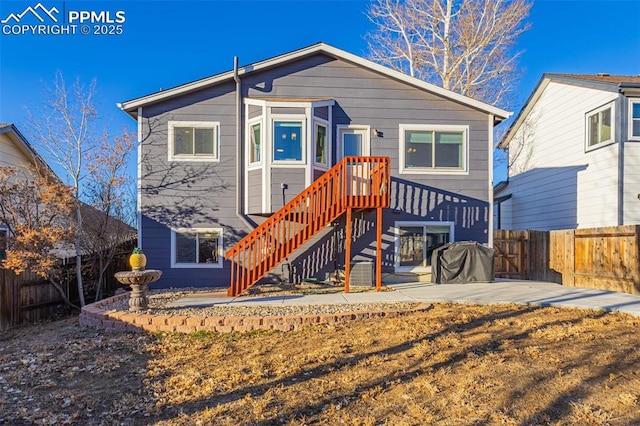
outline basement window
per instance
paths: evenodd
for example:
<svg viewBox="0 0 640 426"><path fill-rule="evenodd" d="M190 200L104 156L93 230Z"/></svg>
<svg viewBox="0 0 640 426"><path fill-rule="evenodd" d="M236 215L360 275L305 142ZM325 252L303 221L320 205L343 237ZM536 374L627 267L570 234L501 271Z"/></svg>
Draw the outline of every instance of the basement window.
<svg viewBox="0 0 640 426"><path fill-rule="evenodd" d="M396 272L429 272L431 269L433 251L450 242L454 241L453 236L454 228L453 222L433 222L407 221L407 222L395 222L395 243L396 257L395 268Z"/></svg>
<svg viewBox="0 0 640 426"><path fill-rule="evenodd" d="M223 268L223 233L221 228L180 228L171 230L171 250L172 268Z"/></svg>

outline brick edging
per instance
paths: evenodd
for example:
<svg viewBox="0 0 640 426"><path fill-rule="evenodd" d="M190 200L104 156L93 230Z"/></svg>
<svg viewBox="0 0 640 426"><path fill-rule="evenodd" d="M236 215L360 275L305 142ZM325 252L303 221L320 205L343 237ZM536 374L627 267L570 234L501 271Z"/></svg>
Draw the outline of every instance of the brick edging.
<svg viewBox="0 0 640 426"><path fill-rule="evenodd" d="M172 332L189 333L201 331L217 332L221 333L244 332L255 330L276 330L286 332L317 324L334 324L357 320L386 317L392 318L411 313L428 310L432 305L423 303L414 308L405 310L385 309L366 311L342 312L329 314L307 315L272 316L176 316L156 315L110 310L106 307L116 302L129 298L129 293L123 293L86 306L82 308L79 319L80 325L103 329L108 331L163 332Z"/></svg>

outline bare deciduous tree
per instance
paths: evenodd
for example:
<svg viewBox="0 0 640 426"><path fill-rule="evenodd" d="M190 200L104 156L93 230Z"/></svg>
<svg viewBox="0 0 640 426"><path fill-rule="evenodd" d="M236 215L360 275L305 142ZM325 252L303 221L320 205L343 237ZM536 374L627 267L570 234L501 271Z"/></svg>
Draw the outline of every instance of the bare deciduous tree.
<svg viewBox="0 0 640 426"><path fill-rule="evenodd" d="M453 91L495 105L509 103L511 93L518 75L516 64L519 53L513 50L517 39L530 26L525 22L532 4L526 0L373 0L368 12L369 19L374 23L375 29L367 35L370 55L373 60L395 69Z"/></svg>
<svg viewBox="0 0 640 426"><path fill-rule="evenodd" d="M89 205L84 214L86 218L83 233L84 246L89 249L96 264L95 268L97 276L95 301L99 300L102 296L104 274L114 258L120 245L134 237L134 231L129 224L135 212L135 206L134 195L128 190L133 179L127 172L129 157L135 146L137 136L131 132L124 131L122 136L113 138L111 144L104 144L90 154L88 158L88 181L86 187L86 200Z"/></svg>
<svg viewBox="0 0 640 426"><path fill-rule="evenodd" d="M65 82L62 73L58 71L55 77L53 87L47 90L47 97L35 113L30 112L29 133L38 150L58 165L65 173L64 179L73 189L73 195L77 201L75 210L76 224L75 246L77 283L81 306L85 305L81 258L82 254L82 209L79 201L83 194L81 184L87 173L86 159L89 153L106 142L106 134L97 130L97 115L93 100L96 93L96 83L94 79L87 87L76 79L70 86Z"/></svg>
<svg viewBox="0 0 640 426"><path fill-rule="evenodd" d="M91 81L87 86L77 79L68 85L61 72L57 72L52 87L47 89L46 96L37 111L30 112L29 131L32 141L37 148L52 165L57 165L64 173L62 177L72 188L76 202L74 214L76 270L78 291L81 305L85 306L85 288L82 271L82 255L94 250L109 238L104 232L117 232L112 225L116 216L114 212L121 207L114 204L125 200L134 201L128 198L123 198L119 192L127 184L124 173L128 155L133 149L133 138L127 132L120 138L112 139L106 129L100 127L100 122L94 102L97 91L96 80ZM83 215L90 211L85 203L89 204L104 216L98 220L94 217L89 225L85 227ZM96 221L104 226L97 226Z"/></svg>

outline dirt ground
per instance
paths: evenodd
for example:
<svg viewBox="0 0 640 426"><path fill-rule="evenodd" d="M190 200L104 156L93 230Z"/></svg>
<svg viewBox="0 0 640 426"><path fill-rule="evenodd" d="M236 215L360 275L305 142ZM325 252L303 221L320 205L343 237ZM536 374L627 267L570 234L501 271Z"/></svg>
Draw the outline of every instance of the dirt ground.
<svg viewBox="0 0 640 426"><path fill-rule="evenodd" d="M79 326L75 318L0 333L0 424L159 425L599 425L640 425L640 318L622 314L551 308L531 308L513 305L481 307L437 303L427 311L396 318L354 322L333 326L316 326L290 333L268 332L222 335L199 333L191 335L110 334Z"/></svg>

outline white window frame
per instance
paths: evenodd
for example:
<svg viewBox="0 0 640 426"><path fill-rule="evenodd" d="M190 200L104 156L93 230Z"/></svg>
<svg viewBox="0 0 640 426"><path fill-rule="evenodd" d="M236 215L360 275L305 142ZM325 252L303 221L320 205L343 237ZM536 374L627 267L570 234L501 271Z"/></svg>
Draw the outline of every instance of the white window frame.
<svg viewBox="0 0 640 426"><path fill-rule="evenodd" d="M427 273L432 271L432 266L420 266L416 267L412 266L400 266L400 227L407 227L411 226L416 227L422 226L423 229L429 226L438 226L440 227L449 226L449 230L450 242L455 242L455 224L451 221L396 221L393 228L394 234L394 243L395 247L394 252L394 269L396 273L407 272L423 272Z"/></svg>
<svg viewBox="0 0 640 426"><path fill-rule="evenodd" d="M223 228L171 228L171 268L193 268L216 269L223 268L224 254L224 237ZM218 254L218 263L176 263L176 234L183 233L212 233L215 232L219 233Z"/></svg>
<svg viewBox="0 0 640 426"><path fill-rule="evenodd" d="M640 105L640 98L629 98L628 103L628 140L640 141L640 135L633 135L633 108L634 104ZM640 121L640 118L636 119L636 120Z"/></svg>
<svg viewBox="0 0 640 426"><path fill-rule="evenodd" d="M351 125L336 125L337 141L337 155L336 162L341 161L344 157L344 150L343 135L347 132L361 132L363 135L363 156L371 156L371 126L367 125L359 125L353 124Z"/></svg>
<svg viewBox="0 0 640 426"><path fill-rule="evenodd" d="M249 170L257 169L263 166L264 162L265 154L266 132L264 120L264 116L262 115L251 119L247 121L246 136L247 134L246 140L247 166ZM250 154L252 149L251 144L252 126L257 125L255 124L260 124L261 128L260 155L260 161L256 162L250 162Z"/></svg>
<svg viewBox="0 0 640 426"><path fill-rule="evenodd" d="M610 102L594 110L590 111L585 114L585 150L586 152L594 150L615 143L615 102ZM609 140L603 141L590 145L590 118L595 115L608 109L612 110L611 111L611 136Z"/></svg>
<svg viewBox="0 0 640 426"><path fill-rule="evenodd" d="M331 143L329 138L330 127L328 121L320 118L314 117L312 130L313 134L313 161L315 168L320 169L326 169L328 170L331 166ZM317 144L317 126L321 126L325 128L326 131L325 136L325 145L326 163L316 162L316 158L317 154L316 150Z"/></svg>
<svg viewBox="0 0 640 426"><path fill-rule="evenodd" d="M308 118L306 114L270 114L269 126L270 141L269 139L270 147L269 152L271 156L270 161L272 165L276 165L277 167L290 165L295 166L307 165L307 126ZM301 160L275 160L275 122L301 122L301 128L300 143L301 145Z"/></svg>
<svg viewBox="0 0 640 426"><path fill-rule="evenodd" d="M459 175L465 175L469 173L468 159L469 157L469 125L437 125L415 124L399 124L399 174L436 174ZM419 168L413 167L409 168L405 167L405 135L406 131L421 131L444 132L461 132L463 136L462 159L462 168L451 168L439 167L429 168L423 167Z"/></svg>
<svg viewBox="0 0 640 426"><path fill-rule="evenodd" d="M212 121L168 121L168 161L207 162L220 162L220 122ZM214 129L213 141L214 155L174 155L174 127L212 128Z"/></svg>

